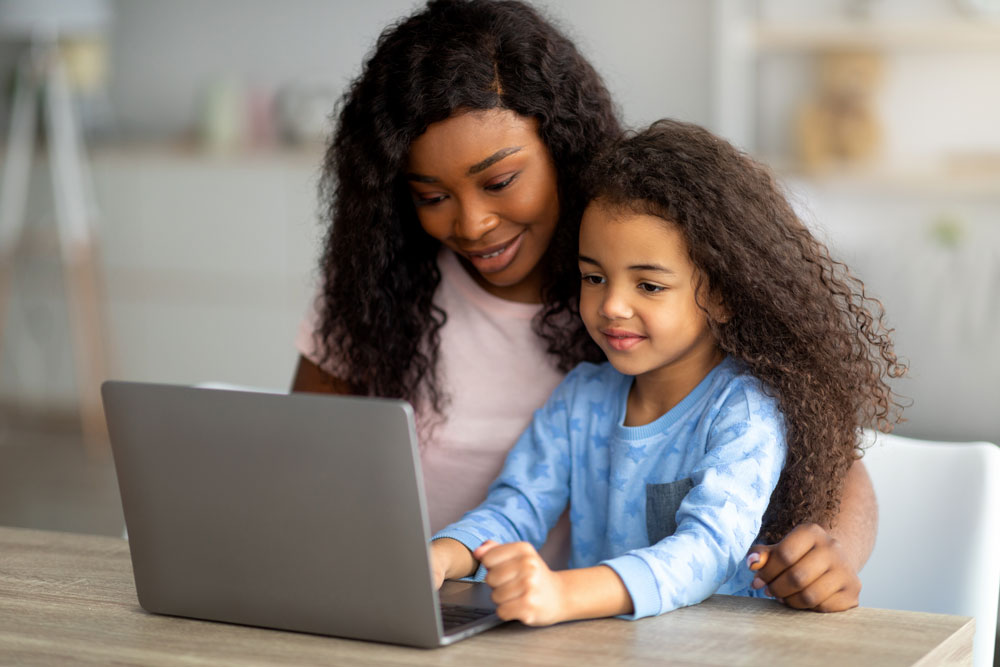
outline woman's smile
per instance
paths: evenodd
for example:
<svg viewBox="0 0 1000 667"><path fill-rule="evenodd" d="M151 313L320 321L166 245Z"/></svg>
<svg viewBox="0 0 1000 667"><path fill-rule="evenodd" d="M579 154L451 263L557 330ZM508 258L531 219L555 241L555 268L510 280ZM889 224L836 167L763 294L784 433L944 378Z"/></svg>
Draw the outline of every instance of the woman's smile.
<svg viewBox="0 0 1000 667"><path fill-rule="evenodd" d="M492 246L480 251L465 251L465 255L476 270L483 274L499 273L508 268L515 260L525 234L521 232L512 239L504 243Z"/></svg>

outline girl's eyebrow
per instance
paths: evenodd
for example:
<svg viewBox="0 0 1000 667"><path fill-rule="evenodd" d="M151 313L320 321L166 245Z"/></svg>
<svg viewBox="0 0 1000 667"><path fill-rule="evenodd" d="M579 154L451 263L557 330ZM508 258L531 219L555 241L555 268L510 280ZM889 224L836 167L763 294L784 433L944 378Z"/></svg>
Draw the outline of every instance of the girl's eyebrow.
<svg viewBox="0 0 1000 667"><path fill-rule="evenodd" d="M496 163L505 158L522 150L524 146L513 146L500 149L485 159L471 166L467 171L467 175L471 176L481 172ZM406 180L424 183L437 183L438 179L432 177L414 173L406 173Z"/></svg>
<svg viewBox="0 0 1000 667"><path fill-rule="evenodd" d="M639 264L629 266L628 269L635 271L651 271L664 273L674 275L677 273L672 269L656 264ZM596 260L583 255L579 255L578 260L585 263L592 264L596 266L601 266Z"/></svg>
<svg viewBox="0 0 1000 667"><path fill-rule="evenodd" d="M652 264L642 264L629 266L629 270L643 271L651 271L665 273L674 275L676 272L669 268L660 265Z"/></svg>

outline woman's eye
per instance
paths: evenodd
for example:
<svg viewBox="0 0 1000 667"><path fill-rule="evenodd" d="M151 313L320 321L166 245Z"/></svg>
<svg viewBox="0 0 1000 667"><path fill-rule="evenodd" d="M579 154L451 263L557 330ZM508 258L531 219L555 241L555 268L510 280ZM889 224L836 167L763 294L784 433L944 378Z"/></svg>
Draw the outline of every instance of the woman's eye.
<svg viewBox="0 0 1000 667"><path fill-rule="evenodd" d="M518 173L515 173L510 175L501 181L485 185L484 188L489 191L498 191L503 189L507 187L516 177Z"/></svg>
<svg viewBox="0 0 1000 667"><path fill-rule="evenodd" d="M652 294L660 292L664 290L665 288L661 286L655 285L647 282L639 283L639 289L644 292L648 294Z"/></svg>
<svg viewBox="0 0 1000 667"><path fill-rule="evenodd" d="M418 207L436 204L446 199L444 195L430 195L426 196L422 195L415 195L414 202L416 207Z"/></svg>

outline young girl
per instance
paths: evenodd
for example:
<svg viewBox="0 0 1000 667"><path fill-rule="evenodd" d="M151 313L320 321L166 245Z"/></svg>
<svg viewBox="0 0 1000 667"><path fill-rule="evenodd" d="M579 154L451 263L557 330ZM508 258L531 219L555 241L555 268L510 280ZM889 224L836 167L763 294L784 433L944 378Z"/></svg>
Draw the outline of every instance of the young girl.
<svg viewBox="0 0 1000 667"><path fill-rule="evenodd" d="M753 575L744 560L755 539L777 540L799 521L827 521L837 510L838 491L856 454L861 426L890 427L899 407L885 381L905 371L897 361L877 303L865 298L863 289L797 219L767 171L723 141L694 125L662 120L644 132L619 142L595 163L589 180L592 199L583 216L579 241L580 314L588 332L609 358L607 364L582 364L567 375L514 447L484 503L436 536L430 551L437 580L473 575L481 564L501 617L535 625L610 615L640 618L696 603L715 593L754 594ZM535 552L568 502L572 524L571 570L553 572Z"/></svg>
<svg viewBox="0 0 1000 667"><path fill-rule="evenodd" d="M583 204L581 172L602 146L621 134L610 97L599 76L568 39L529 6L515 1L437 0L386 30L345 96L324 165L323 188L329 229L321 268L322 282L314 310L305 318L296 344L301 353L293 390L403 397L414 404L421 433L421 459L432 529L439 530L482 501L519 433L572 366L605 358L572 311L579 286L576 253ZM804 523L788 534L760 574L771 590L794 606L814 608L825 601L814 596L813 584L830 578L855 592L839 608L856 605L860 583L856 574L870 552L876 530L874 498L862 464L853 465L837 525ZM548 555L555 563L568 540L565 520L550 539Z"/></svg>

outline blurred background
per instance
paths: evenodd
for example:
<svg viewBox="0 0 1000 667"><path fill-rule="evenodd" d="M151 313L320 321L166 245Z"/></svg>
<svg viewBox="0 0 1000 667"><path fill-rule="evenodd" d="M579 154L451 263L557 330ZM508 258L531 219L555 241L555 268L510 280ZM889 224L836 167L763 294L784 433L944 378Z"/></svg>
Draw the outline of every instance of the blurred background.
<svg viewBox="0 0 1000 667"><path fill-rule="evenodd" d="M296 360L294 333L313 291L322 233L315 188L331 110L382 29L420 3L398 0L357 3L333 0L171 0L0 0L0 308L0 524L118 535L122 525L113 471L102 439L96 389L104 378L176 383L219 382L288 389ZM538 0L536 4L565 29L604 76L628 124L636 127L665 116L700 122L773 165L803 216L885 304L900 354L910 360L911 373L896 389L914 401L898 433L931 439L1000 441L1000 194L1000 4L994 0L619 0Z"/></svg>

